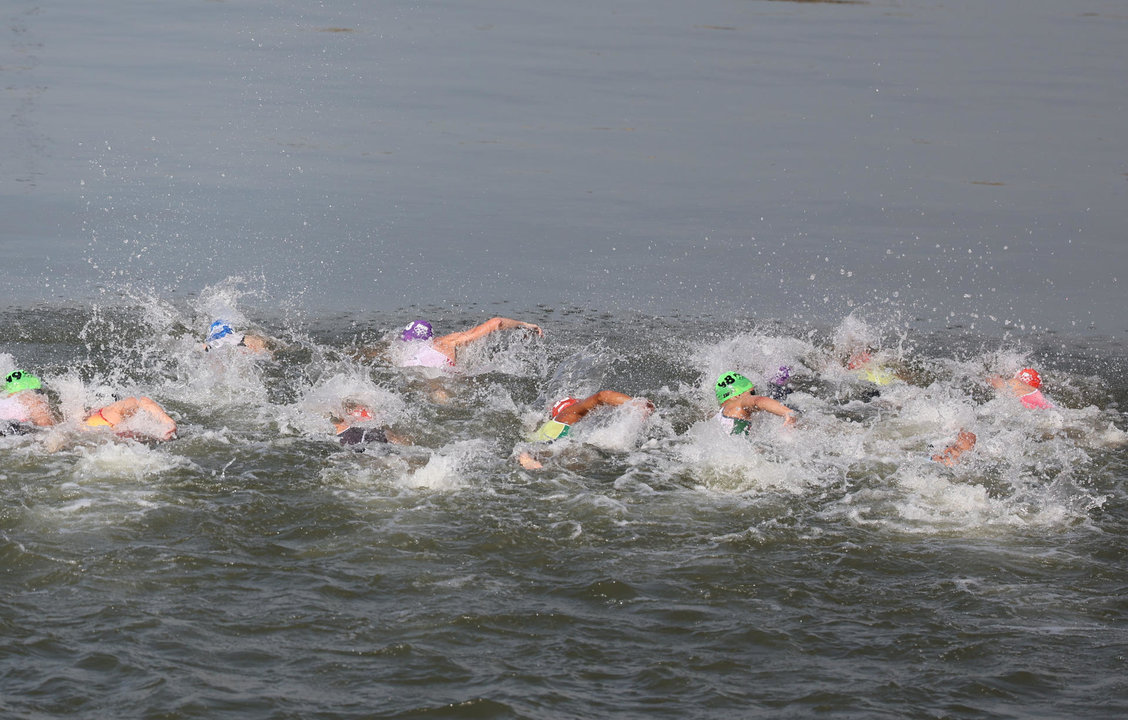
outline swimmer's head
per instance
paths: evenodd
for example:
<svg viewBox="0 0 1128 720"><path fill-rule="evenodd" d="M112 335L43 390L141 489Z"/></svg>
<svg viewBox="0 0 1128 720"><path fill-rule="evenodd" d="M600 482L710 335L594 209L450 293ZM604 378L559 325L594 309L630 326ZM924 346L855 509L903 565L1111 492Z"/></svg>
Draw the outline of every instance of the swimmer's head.
<svg viewBox="0 0 1128 720"><path fill-rule="evenodd" d="M1042 381L1039 372L1032 368L1024 368L1016 373L1014 378L1036 389L1040 389L1042 385Z"/></svg>
<svg viewBox="0 0 1128 720"><path fill-rule="evenodd" d="M24 390L35 390L43 388L39 378L25 371L19 370L14 370L5 377L5 384L4 388L7 396Z"/></svg>
<svg viewBox="0 0 1128 720"><path fill-rule="evenodd" d="M554 404L551 410L551 417L555 419L560 414L569 407L577 403L578 399L571 397L565 397Z"/></svg>
<svg viewBox="0 0 1128 720"><path fill-rule="evenodd" d="M421 340L430 340L433 336L433 330L431 325L427 321L417 320L406 326L402 333L401 339L406 342Z"/></svg>
<svg viewBox="0 0 1128 720"><path fill-rule="evenodd" d="M868 364L872 361L872 354L867 350L862 350L851 355L846 364L847 369L854 370L858 369Z"/></svg>
<svg viewBox="0 0 1128 720"><path fill-rule="evenodd" d="M344 406L346 418L355 422L365 422L373 419L373 415L371 409L367 406L359 402L353 401L347 401Z"/></svg>
<svg viewBox="0 0 1128 720"><path fill-rule="evenodd" d="M739 373L731 372L725 372L720 375L715 385L715 392L718 403L722 404L729 399L746 392L755 390L754 384L747 378Z"/></svg>
<svg viewBox="0 0 1128 720"><path fill-rule="evenodd" d="M227 321L220 319L213 322L209 327L206 336L205 345L210 348L228 345L237 345L243 340L243 336L235 332Z"/></svg>
<svg viewBox="0 0 1128 720"><path fill-rule="evenodd" d="M791 368L785 365L784 366L780 366L777 372L771 381L774 384L781 387L787 384L790 378L791 372Z"/></svg>
<svg viewBox="0 0 1128 720"><path fill-rule="evenodd" d="M342 427L349 427L355 424L369 422L373 420L374 416L370 407L357 400L350 399L346 399L338 408L329 414L330 420L334 423Z"/></svg>

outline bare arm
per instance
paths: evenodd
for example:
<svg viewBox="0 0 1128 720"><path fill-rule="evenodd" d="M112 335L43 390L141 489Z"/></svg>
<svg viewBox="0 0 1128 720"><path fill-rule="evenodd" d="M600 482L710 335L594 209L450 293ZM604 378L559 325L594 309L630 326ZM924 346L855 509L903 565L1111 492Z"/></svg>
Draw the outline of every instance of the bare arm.
<svg viewBox="0 0 1128 720"><path fill-rule="evenodd" d="M1016 378L1005 379L999 376L992 376L987 378L987 383L997 390L1007 390L1016 397L1020 397L1036 391L1038 389L1027 384Z"/></svg>
<svg viewBox="0 0 1128 720"><path fill-rule="evenodd" d="M606 405L613 406L619 406L634 399L630 395L604 389L568 407L555 418L558 422L569 425L581 419L591 411L598 407Z"/></svg>
<svg viewBox="0 0 1128 720"><path fill-rule="evenodd" d="M254 353L271 353L268 346L269 340L261 335L245 334L244 336L243 343L248 350Z"/></svg>
<svg viewBox="0 0 1128 720"><path fill-rule="evenodd" d="M32 422L37 426L43 427L55 425L55 420L51 412L49 404L43 396L34 392L25 392L18 397L20 402L28 412Z"/></svg>
<svg viewBox="0 0 1128 720"><path fill-rule="evenodd" d="M543 331L538 325L501 317L496 317L467 330L436 337L433 341L433 345L441 351L453 357L457 348L501 330L524 328L534 331L540 336L544 335Z"/></svg>
<svg viewBox="0 0 1128 720"><path fill-rule="evenodd" d="M796 421L796 414L794 410L771 398L764 396L742 394L725 402L722 408L722 413L726 416L741 419L748 419L753 411L764 411L784 418L784 425L794 425Z"/></svg>
<svg viewBox="0 0 1128 720"><path fill-rule="evenodd" d="M112 429L116 429L117 425L142 411L161 427L161 434L155 436L165 440L170 439L175 435L177 428L175 421L155 402L147 397L129 397L105 407L100 410L101 415L110 425Z"/></svg>

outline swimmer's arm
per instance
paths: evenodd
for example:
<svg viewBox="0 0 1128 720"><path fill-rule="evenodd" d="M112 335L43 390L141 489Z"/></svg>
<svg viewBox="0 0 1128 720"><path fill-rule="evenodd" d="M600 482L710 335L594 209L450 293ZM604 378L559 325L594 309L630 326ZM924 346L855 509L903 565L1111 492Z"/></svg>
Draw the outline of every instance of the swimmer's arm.
<svg viewBox="0 0 1128 720"><path fill-rule="evenodd" d="M55 419L52 414L48 403L41 395L33 395L26 399L21 397L20 401L27 410L32 421L36 426L43 427L51 426L55 424Z"/></svg>
<svg viewBox="0 0 1128 720"><path fill-rule="evenodd" d="M102 408L100 412L103 418L114 428L123 421L135 415L139 412L145 412L162 427L164 433L160 436L164 439L170 439L176 432L177 426L174 420L154 401L147 397L129 397Z"/></svg>
<svg viewBox="0 0 1128 720"><path fill-rule="evenodd" d="M614 391L602 390L568 407L555 418L558 422L569 425L579 420L595 408L606 405L611 406L619 406L634 399L631 396Z"/></svg>
<svg viewBox="0 0 1128 720"><path fill-rule="evenodd" d="M250 334L245 334L243 338L243 345L252 352L257 353L270 353L269 344L269 340L263 336Z"/></svg>
<svg viewBox="0 0 1128 720"><path fill-rule="evenodd" d="M496 317L467 330L448 334L437 338L433 341L435 346L443 352L447 352L443 346L454 349L484 337L496 331L522 328L531 330L543 337L543 330L537 325L508 318L500 317Z"/></svg>
<svg viewBox="0 0 1128 720"><path fill-rule="evenodd" d="M999 376L992 376L987 378L988 384L997 389L1008 389L1014 396L1019 397L1033 392L1037 389L1015 378L1005 379Z"/></svg>
<svg viewBox="0 0 1128 720"><path fill-rule="evenodd" d="M750 395L742 395L737 398L739 408L745 411L743 420L747 418L750 411L764 411L784 418L784 425L790 426L796 423L798 413L779 402L766 396Z"/></svg>

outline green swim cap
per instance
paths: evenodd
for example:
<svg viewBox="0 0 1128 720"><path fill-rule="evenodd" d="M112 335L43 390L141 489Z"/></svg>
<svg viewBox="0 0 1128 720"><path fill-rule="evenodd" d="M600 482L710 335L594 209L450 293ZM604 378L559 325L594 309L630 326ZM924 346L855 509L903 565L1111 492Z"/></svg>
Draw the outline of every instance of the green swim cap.
<svg viewBox="0 0 1128 720"><path fill-rule="evenodd" d="M727 400L750 390L755 391L754 384L747 378L739 373L731 372L725 372L720 375L715 385L715 391L718 403L722 404Z"/></svg>
<svg viewBox="0 0 1128 720"><path fill-rule="evenodd" d="M7 375L5 379L5 390L8 395L24 390L31 390L40 389L42 386L39 378L25 371L19 370L15 370Z"/></svg>

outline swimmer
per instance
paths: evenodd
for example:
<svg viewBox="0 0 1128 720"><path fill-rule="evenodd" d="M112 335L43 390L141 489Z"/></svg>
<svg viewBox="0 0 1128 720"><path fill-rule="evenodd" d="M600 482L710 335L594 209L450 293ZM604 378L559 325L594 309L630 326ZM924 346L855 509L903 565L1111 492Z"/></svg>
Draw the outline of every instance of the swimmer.
<svg viewBox="0 0 1128 720"><path fill-rule="evenodd" d="M143 437L165 442L175 437L177 429L176 424L158 404L146 397L129 397L106 406L87 415L83 421L83 428L108 427L121 437ZM39 378L25 371L15 370L5 378L5 397L0 400L0 419L11 420L17 423L32 422L35 426L44 427L56 425L57 421L48 401L42 391L42 384ZM137 427L135 422L127 422L136 417L144 427Z"/></svg>
<svg viewBox="0 0 1128 720"><path fill-rule="evenodd" d="M23 370L14 370L5 377L3 394L0 398L0 423L0 435L13 434L22 434L32 426L43 427L54 425L55 419L39 378Z"/></svg>
<svg viewBox="0 0 1128 720"><path fill-rule="evenodd" d="M791 368L783 364L767 384L768 389L767 396L781 402L794 391L790 384L791 374Z"/></svg>
<svg viewBox="0 0 1128 720"><path fill-rule="evenodd" d="M362 445L370 442L399 444L404 445L411 444L408 438L385 428L377 427L371 424L374 418L371 408L355 400L346 400L342 407L342 412L329 416L334 425L336 436L342 446L351 446ZM363 448L354 448L362 452Z"/></svg>
<svg viewBox="0 0 1128 720"><path fill-rule="evenodd" d="M747 434L750 420L754 412L764 411L784 418L784 426L795 426L798 412L769 397L756 395L754 384L743 375L733 372L725 372L720 375L715 385L715 395L721 409L715 417L732 435Z"/></svg>
<svg viewBox="0 0 1128 720"><path fill-rule="evenodd" d="M435 337L430 323L422 320L413 321L401 333L401 341L409 345L398 364L402 367L454 368L456 364L458 350L472 342L498 331L512 329L528 329L543 337L544 333L540 327L534 324L501 317L496 317L467 330Z"/></svg>
<svg viewBox="0 0 1128 720"><path fill-rule="evenodd" d="M900 374L892 370L885 364L875 359L871 347L866 349L854 352L847 358L844 364L847 369L855 372L858 377L869 382L879 386L888 385L898 379L904 379Z"/></svg>
<svg viewBox="0 0 1128 720"><path fill-rule="evenodd" d="M259 335L236 332L226 320L216 319L209 327L205 335L204 348L205 352L224 347L237 347L254 354L270 353L267 338Z"/></svg>
<svg viewBox="0 0 1128 720"><path fill-rule="evenodd" d="M549 442L566 437L570 434L571 426L583 418L596 408L604 406L616 407L635 400L632 396L609 390L602 390L583 399L565 397L552 406L550 414L551 419L541 425L528 439L533 442ZM528 452L522 452L518 458L519 465L527 469L539 469L544 466ZM648 414L655 409L653 404L647 400L643 399Z"/></svg>
<svg viewBox="0 0 1128 720"><path fill-rule="evenodd" d="M1032 409L1051 409L1055 407L1041 392L1042 381L1039 372L1031 367L1020 370L1010 379L1005 379L1000 376L991 376L987 378L987 383L1003 393L1019 398L1024 407ZM933 455L931 459L952 468L961 456L975 446L978 437L973 433L962 428L955 441L938 454Z"/></svg>
<svg viewBox="0 0 1128 720"><path fill-rule="evenodd" d="M1019 398L1024 407L1032 409L1051 409L1055 407L1041 392L1042 380L1038 371L1032 368L1025 368L1015 373L1013 377L1008 380L998 376L987 377L987 383L996 389Z"/></svg>
<svg viewBox="0 0 1128 720"><path fill-rule="evenodd" d="M177 424L156 402L147 397L141 396L122 399L89 414L82 425L87 428L107 427L120 437L127 437L167 441L176 438Z"/></svg>
<svg viewBox="0 0 1128 720"><path fill-rule="evenodd" d="M952 467L964 453L974 448L977 441L977 436L973 433L965 429L961 428L955 441L939 453L933 455L931 459L948 467Z"/></svg>

